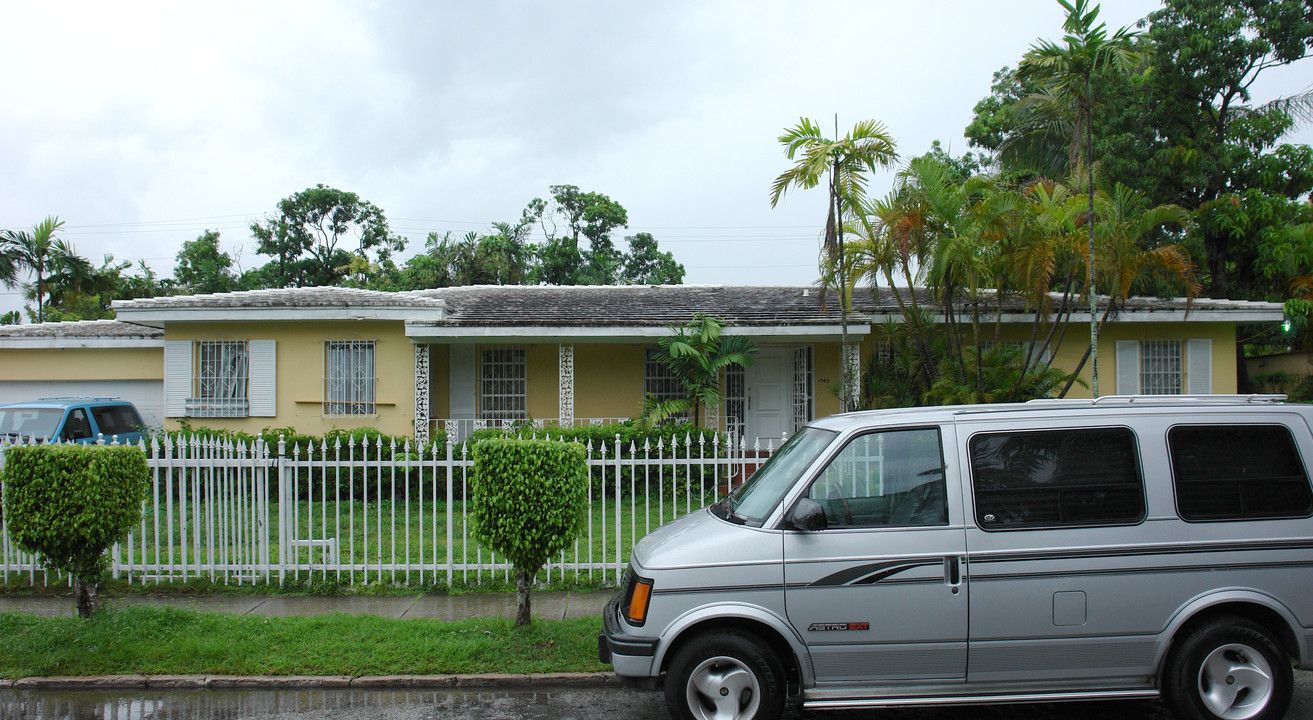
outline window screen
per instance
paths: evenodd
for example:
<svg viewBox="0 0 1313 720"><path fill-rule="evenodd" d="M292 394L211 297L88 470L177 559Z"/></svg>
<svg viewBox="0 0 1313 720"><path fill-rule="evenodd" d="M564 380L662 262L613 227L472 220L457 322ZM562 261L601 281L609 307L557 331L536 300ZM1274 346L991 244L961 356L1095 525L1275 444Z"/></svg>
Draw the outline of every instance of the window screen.
<svg viewBox="0 0 1313 720"><path fill-rule="evenodd" d="M1310 494L1309 480L1289 430L1279 425L1177 426L1168 432L1178 511L1183 519L1199 521L1305 517L1313 513L1313 498Z"/></svg>
<svg viewBox="0 0 1313 720"><path fill-rule="evenodd" d="M970 442L977 522L984 530L1136 523L1144 516L1145 504L1139 459L1134 434L1127 428L1070 429L977 434Z"/></svg>

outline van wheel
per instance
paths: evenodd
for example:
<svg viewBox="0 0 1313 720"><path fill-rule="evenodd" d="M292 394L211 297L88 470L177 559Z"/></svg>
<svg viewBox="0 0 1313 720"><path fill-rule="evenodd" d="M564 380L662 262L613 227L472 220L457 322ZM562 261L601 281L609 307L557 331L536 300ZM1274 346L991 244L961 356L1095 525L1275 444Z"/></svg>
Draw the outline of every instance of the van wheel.
<svg viewBox="0 0 1313 720"><path fill-rule="evenodd" d="M755 638L731 632L720 632L695 639L679 651L670 664L665 687L666 701L672 717L682 720L776 720L782 713L785 697L785 681L782 665L775 653Z"/></svg>
<svg viewBox="0 0 1313 720"><path fill-rule="evenodd" d="M1193 631L1169 657L1164 675L1164 699L1179 717L1195 720L1277 720L1283 716L1291 700L1293 681L1291 663L1269 631L1257 624L1239 617L1222 617L1209 622Z"/></svg>

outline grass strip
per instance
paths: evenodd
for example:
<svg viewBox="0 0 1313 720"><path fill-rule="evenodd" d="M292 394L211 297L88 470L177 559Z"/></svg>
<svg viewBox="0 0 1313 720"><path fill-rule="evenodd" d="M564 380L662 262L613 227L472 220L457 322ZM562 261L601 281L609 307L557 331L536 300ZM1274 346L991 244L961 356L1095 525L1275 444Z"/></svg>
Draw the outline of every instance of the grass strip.
<svg viewBox="0 0 1313 720"><path fill-rule="evenodd" d="M129 674L361 676L403 674L524 673L605 671L611 667L598 663L596 637L601 624L597 617L556 621L535 620L530 626L518 629L505 619L473 619L457 621L382 618L377 616L337 614L312 617L257 617L148 606L109 606L87 621L72 617L40 617L18 612L0 613L0 678Z"/></svg>

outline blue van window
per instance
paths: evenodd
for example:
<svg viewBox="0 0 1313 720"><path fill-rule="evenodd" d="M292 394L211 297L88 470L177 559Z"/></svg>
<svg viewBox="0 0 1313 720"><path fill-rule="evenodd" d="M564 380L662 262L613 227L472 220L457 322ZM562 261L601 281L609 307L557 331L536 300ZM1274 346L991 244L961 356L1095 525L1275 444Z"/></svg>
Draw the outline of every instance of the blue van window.
<svg viewBox="0 0 1313 720"><path fill-rule="evenodd" d="M142 430L142 421L133 407L125 405L113 405L96 407L92 408L92 413L100 432L107 438L114 435L124 435Z"/></svg>
<svg viewBox="0 0 1313 720"><path fill-rule="evenodd" d="M76 408L69 412L60 436L60 440L68 441L86 439L92 437L91 425L85 410L81 408Z"/></svg>

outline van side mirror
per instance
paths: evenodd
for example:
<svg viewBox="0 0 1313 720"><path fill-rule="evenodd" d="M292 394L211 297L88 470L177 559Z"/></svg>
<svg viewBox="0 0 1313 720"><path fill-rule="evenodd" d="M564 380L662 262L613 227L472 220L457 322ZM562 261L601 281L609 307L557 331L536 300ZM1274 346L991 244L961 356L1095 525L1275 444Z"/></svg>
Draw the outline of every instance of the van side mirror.
<svg viewBox="0 0 1313 720"><path fill-rule="evenodd" d="M809 498L802 498L794 507L785 520L794 528L805 531L816 531L825 529L828 525L825 509L817 502Z"/></svg>

